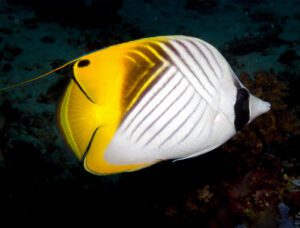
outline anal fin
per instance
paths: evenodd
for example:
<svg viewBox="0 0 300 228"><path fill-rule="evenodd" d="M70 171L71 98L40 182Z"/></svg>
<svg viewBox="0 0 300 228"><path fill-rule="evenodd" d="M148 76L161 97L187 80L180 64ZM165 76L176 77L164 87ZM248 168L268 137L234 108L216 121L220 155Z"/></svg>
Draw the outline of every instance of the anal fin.
<svg viewBox="0 0 300 228"><path fill-rule="evenodd" d="M130 164L124 165L114 164L110 163L105 160L105 151L108 145L111 140L111 131L108 126L103 126L96 130L94 136L91 141L90 145L86 153L84 160L84 166L86 170L94 174L99 175L107 175L120 173L125 172L130 172L145 168L153 164L148 163L144 164ZM124 153L126 153L126 148L124 148Z"/></svg>

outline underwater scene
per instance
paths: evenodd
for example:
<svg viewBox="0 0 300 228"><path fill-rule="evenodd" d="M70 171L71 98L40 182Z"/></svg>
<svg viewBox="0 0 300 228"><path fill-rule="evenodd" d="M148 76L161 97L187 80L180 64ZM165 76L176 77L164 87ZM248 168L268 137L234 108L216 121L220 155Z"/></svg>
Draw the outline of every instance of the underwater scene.
<svg viewBox="0 0 300 228"><path fill-rule="evenodd" d="M229 228L300 228L300 0L47 0L0 0L0 228L25 226L32 227L90 226L101 227L118 225L148 227L146 226Z"/></svg>

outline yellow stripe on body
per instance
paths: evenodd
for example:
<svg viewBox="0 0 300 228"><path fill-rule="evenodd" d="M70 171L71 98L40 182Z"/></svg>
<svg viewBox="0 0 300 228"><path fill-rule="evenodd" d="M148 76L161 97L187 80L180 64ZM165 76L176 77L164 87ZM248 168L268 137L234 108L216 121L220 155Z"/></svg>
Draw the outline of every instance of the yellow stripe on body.
<svg viewBox="0 0 300 228"><path fill-rule="evenodd" d="M125 99L125 100L132 99L130 95L134 93L134 90L136 90L138 86L138 84L142 83L139 81L134 82L136 83L132 83L131 87L128 87L127 89L127 93ZM149 75L150 69L146 69L148 70L144 70L142 74L141 73L140 77L142 80L148 73ZM126 110L127 110L126 106L127 107L125 104L126 108L125 106Z"/></svg>
<svg viewBox="0 0 300 228"><path fill-rule="evenodd" d="M147 80L136 94L132 100L126 108L126 112L127 112L134 106L137 101L141 96L143 93L151 84L156 78L155 76L160 74L161 73L163 69L159 69L161 70L156 71L155 75L154 75Z"/></svg>
<svg viewBox="0 0 300 228"><path fill-rule="evenodd" d="M137 54L147 61L152 68L154 64L154 62L143 53L140 51L134 50L130 52L133 53Z"/></svg>
<svg viewBox="0 0 300 228"><path fill-rule="evenodd" d="M127 59L136 64L139 65L139 63L133 58L127 55L128 56L124 56L125 59Z"/></svg>
<svg viewBox="0 0 300 228"><path fill-rule="evenodd" d="M167 61L153 48L149 45L146 45L146 46L163 64L160 68L156 70L154 74L151 75L150 74L148 79L139 90L126 108L126 112L128 112L136 103L141 96L145 91L152 83L162 71L170 65L168 61ZM159 42L153 41L150 43L154 43L162 48L161 44ZM149 68L149 70L144 72L142 76L143 76L149 72L150 70ZM153 64L153 59L152 62L151 67L155 66L155 64ZM161 38L163 42L165 40Z"/></svg>

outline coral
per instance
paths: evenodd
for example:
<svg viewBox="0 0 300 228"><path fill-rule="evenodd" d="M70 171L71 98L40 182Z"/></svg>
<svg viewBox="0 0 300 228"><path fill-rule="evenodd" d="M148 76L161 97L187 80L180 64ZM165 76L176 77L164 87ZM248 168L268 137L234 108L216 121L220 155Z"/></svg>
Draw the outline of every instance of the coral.
<svg viewBox="0 0 300 228"><path fill-rule="evenodd" d="M186 194L178 204L174 205L169 205L165 210L165 214L167 218L175 224L186 224L188 220L192 221L200 218L205 217L209 214L212 209L213 211L215 206L214 192L209 185L205 185L194 190Z"/></svg>
<svg viewBox="0 0 300 228"><path fill-rule="evenodd" d="M285 157L292 165L295 165L296 160L289 160L291 155L285 152L294 147L291 142L291 138L300 137L300 131L299 108L297 104L288 102L291 90L288 83L281 81L278 76L270 72L258 72L252 77L247 74L241 74L241 80L251 92L272 104L272 109L262 117L258 118L246 127L231 140L220 148L218 157L223 153L230 163L224 168L223 175L220 180L214 180L210 177L210 182L195 188L181 199L181 203L170 206L166 215L173 219L176 216L176 224L184 224L186 220L196 217L207 222L203 217L204 215L213 217L214 221L208 221L209 226L222 227L222 224L243 224L248 227L277 227L279 218L277 205L283 200L292 208L292 214L295 215L298 211L293 209L300 208L299 202L300 196L297 184L297 177L287 175L287 170L283 161Z"/></svg>
<svg viewBox="0 0 300 228"><path fill-rule="evenodd" d="M199 188L194 192L190 195L187 196L186 203L186 207L188 211L194 211L201 210L201 207L205 207L205 204L208 204L211 200L214 194L210 191L210 187L209 185L205 185L203 188Z"/></svg>
<svg viewBox="0 0 300 228"><path fill-rule="evenodd" d="M248 171L237 184L238 188L246 189L246 191L237 191L241 194L235 197L243 206L243 208L254 212L256 215L250 220L258 220L258 212L265 211L268 207L271 213L275 213L276 206L283 197L288 197L287 202L291 205L295 205L288 200L291 199L296 203L298 198L298 193L291 194L288 190L289 183L291 178L286 176L284 165L282 158L289 159L290 154L285 153L294 147L291 143L291 139L300 136L300 131L299 108L297 104L293 104L286 102L290 97L291 90L286 82L280 81L275 74L266 72L259 72L252 78L246 74L241 75L241 80L251 92L265 100L269 101L272 105L271 111L266 114L264 118L258 118L248 126L232 140L223 146L223 150L229 153L242 153L240 163L239 171ZM229 193L229 198L232 198Z"/></svg>
<svg viewBox="0 0 300 228"><path fill-rule="evenodd" d="M204 189L198 189L196 193L197 193L197 198L200 202L201 201L205 203L208 203L213 196L213 193L211 193L209 188L211 188L207 185L206 185L202 188Z"/></svg>
<svg viewBox="0 0 300 228"><path fill-rule="evenodd" d="M300 121L297 115L297 107L289 107L286 102L286 98L288 97L288 86L283 82L278 80L276 74L264 72L259 72L252 78L246 74L241 74L241 80L250 91L259 97L270 102L272 106L271 111L268 112L264 118L259 118L245 128L243 129L243 133L239 133L236 137L224 146L224 150L237 152L242 150L242 152L259 153L265 150L269 151L271 150L270 146L280 143L284 144L291 135L295 136L300 134Z"/></svg>

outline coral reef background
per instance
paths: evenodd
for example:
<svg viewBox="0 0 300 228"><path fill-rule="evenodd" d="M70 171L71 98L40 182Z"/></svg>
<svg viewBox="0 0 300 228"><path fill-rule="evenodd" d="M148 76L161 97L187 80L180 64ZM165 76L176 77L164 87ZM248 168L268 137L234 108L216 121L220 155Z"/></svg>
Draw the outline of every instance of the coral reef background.
<svg viewBox="0 0 300 228"><path fill-rule="evenodd" d="M38 75L86 53L114 44L143 37L159 35L182 34L199 37L213 44L222 52L248 89L258 96L272 103L272 110L246 127L234 138L218 149L197 158L173 163L168 161L138 172L104 177L93 176L85 171L80 163L65 145L57 129L55 114L57 103L65 87L70 69L66 69L38 82L0 94L0 227L16 227L20 224L32 227L87 225L95 224L99 226L110 225L158 225L200 227L300 227L300 221L300 77L300 1L294 0L150 0L0 0L0 88Z"/></svg>

